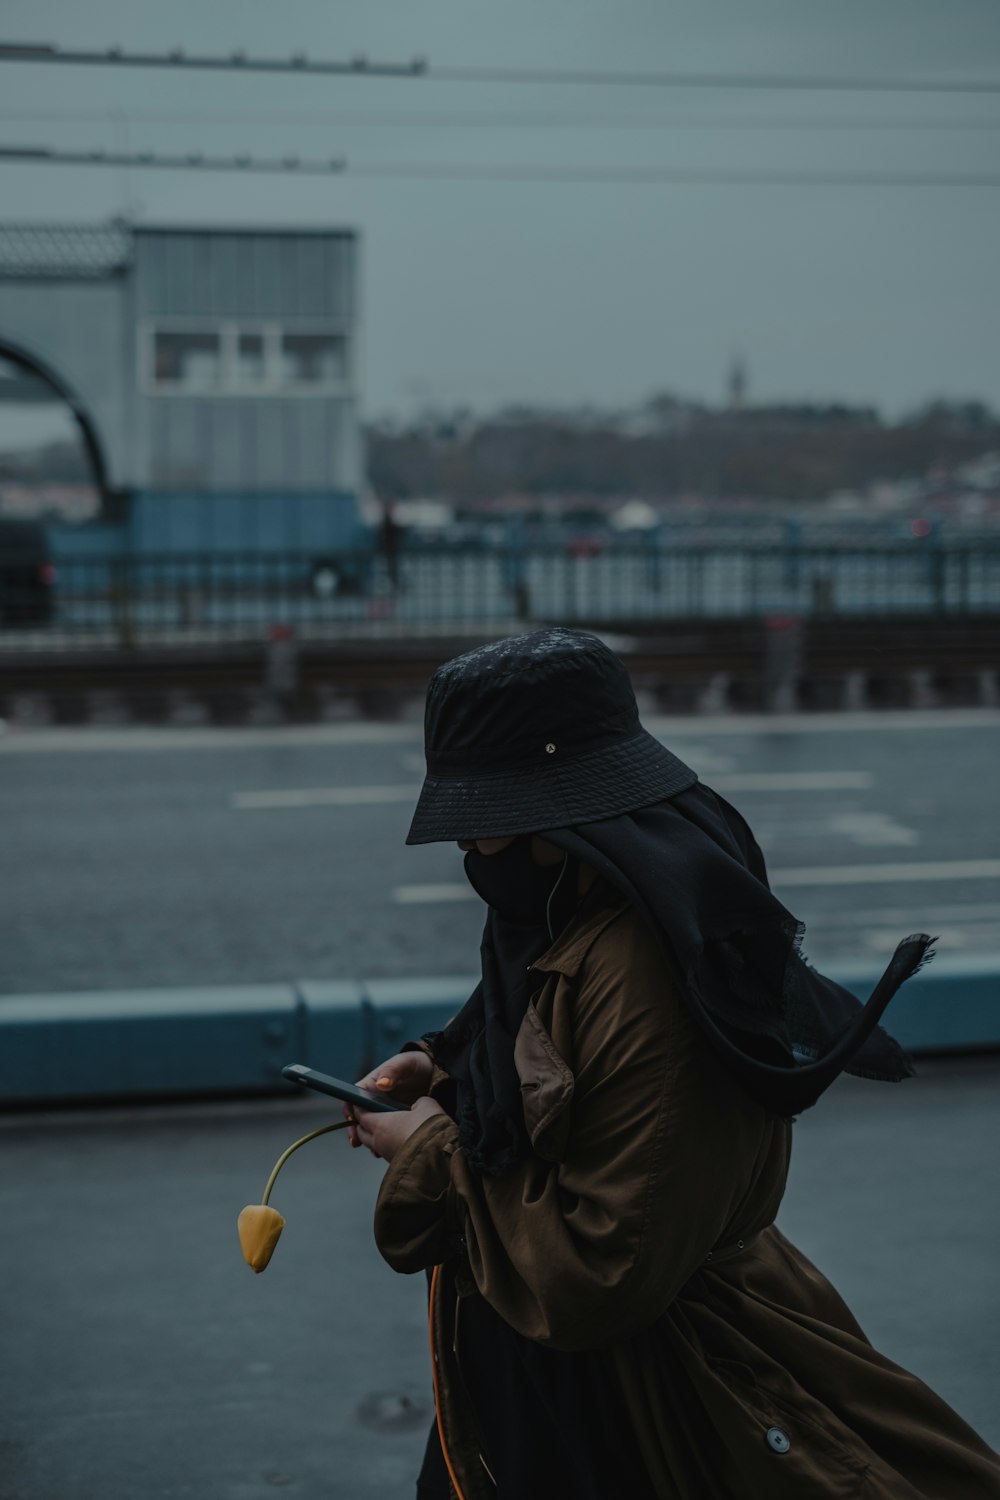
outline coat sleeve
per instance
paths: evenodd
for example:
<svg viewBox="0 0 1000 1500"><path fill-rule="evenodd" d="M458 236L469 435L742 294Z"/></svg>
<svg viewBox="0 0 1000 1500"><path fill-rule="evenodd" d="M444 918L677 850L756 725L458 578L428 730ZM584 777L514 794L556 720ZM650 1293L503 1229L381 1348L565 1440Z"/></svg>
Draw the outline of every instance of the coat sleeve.
<svg viewBox="0 0 1000 1500"><path fill-rule="evenodd" d="M511 1326L527 1337L560 1349L603 1348L656 1321L715 1245L754 1228L755 1184L765 1167L775 1125L723 1072L676 998L652 936L629 910L599 936L574 980L554 976L550 1022L574 1078L568 1125L557 1162L532 1155L498 1178L479 1177L468 1168L453 1120L438 1115L423 1123L394 1157L382 1185L375 1215L376 1240L385 1259L397 1270L410 1273L462 1251L479 1291ZM542 993L538 1010L550 1013ZM761 1215L768 1223L776 1202Z"/></svg>

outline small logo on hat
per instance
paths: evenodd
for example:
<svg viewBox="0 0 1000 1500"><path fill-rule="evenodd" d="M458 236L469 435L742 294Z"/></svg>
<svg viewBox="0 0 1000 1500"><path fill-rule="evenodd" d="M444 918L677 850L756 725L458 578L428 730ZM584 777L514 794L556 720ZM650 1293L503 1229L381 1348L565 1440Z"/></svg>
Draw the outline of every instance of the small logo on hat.
<svg viewBox="0 0 1000 1500"><path fill-rule="evenodd" d="M554 754L556 750L556 746L553 742L548 742L545 746L545 752L549 754Z"/></svg>

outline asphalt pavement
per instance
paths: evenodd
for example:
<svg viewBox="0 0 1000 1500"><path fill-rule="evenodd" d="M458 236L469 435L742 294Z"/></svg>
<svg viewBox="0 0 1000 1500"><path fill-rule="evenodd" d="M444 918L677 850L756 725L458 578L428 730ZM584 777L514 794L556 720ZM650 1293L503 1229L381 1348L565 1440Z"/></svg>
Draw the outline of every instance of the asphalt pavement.
<svg viewBox="0 0 1000 1500"><path fill-rule="evenodd" d="M422 1277L398 1277L379 1259L371 1237L371 1210L383 1167L335 1134L310 1143L288 1161L271 1198L288 1222L268 1270L256 1277L242 1261L236 1234L237 1212L259 1198L272 1163L292 1140L333 1115L312 1102L0 1117L2 1255L0 1397L0 1500L262 1500L277 1493L317 1500L413 1500L415 1471L432 1411ZM1000 1442L997 1252L1000 1227L995 1144L1000 1135L1000 1058L924 1063L917 1078L895 1086L843 1079L798 1124L790 1184L778 1223L837 1285L877 1347L933 1386L996 1447Z"/></svg>
<svg viewBox="0 0 1000 1500"><path fill-rule="evenodd" d="M482 915L452 844L407 848L403 842L423 772L421 724L398 722L245 729L10 729L0 736L0 878L4 891L4 941L0 948L0 994L382 976L464 975L476 967ZM1000 712L991 709L741 718L646 718L647 725L745 813L765 850L777 892L807 924L810 957L884 958L903 934L920 929L940 934L939 952L1000 951Z"/></svg>
<svg viewBox="0 0 1000 1500"><path fill-rule="evenodd" d="M234 1225L240 1207L259 1198L270 1166L290 1141L330 1115L321 1104L264 1103L0 1116L2 1259L0 1282L0 1500L259 1500L279 1490L316 1500L408 1500L431 1412L422 1279L396 1277L375 1253L369 1221L381 1167L334 1135L308 1145L286 1165L272 1200L289 1221L270 1268L255 1278L241 1260ZM0 735L0 866L5 912L0 993L367 976L468 974L475 966L481 917L452 845L407 849L403 840L422 771L419 722L235 730L20 730ZM1000 951L999 713L991 711L646 721L747 815L765 848L777 891L808 922L810 956L880 956L911 929L938 931L942 951ZM918 1078L893 1087L844 1079L798 1125L790 1188L778 1222L840 1287L876 1346L932 1384L995 1445L1000 1444L999 1294L995 1270L1000 1221L995 1142L1000 1136L1000 1056L922 1062Z"/></svg>

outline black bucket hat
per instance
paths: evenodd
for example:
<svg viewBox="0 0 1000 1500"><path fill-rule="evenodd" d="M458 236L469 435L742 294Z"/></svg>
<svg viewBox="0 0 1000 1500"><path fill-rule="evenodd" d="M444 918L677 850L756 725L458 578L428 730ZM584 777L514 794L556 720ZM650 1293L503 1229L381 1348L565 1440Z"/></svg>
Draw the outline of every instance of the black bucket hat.
<svg viewBox="0 0 1000 1500"><path fill-rule="evenodd" d="M551 627L486 645L444 663L435 673L428 688L425 716L426 775L406 843L417 844L446 840L507 837L595 821L632 811L684 791L697 781L696 774L641 726L631 681L623 663L598 637L582 631Z"/></svg>

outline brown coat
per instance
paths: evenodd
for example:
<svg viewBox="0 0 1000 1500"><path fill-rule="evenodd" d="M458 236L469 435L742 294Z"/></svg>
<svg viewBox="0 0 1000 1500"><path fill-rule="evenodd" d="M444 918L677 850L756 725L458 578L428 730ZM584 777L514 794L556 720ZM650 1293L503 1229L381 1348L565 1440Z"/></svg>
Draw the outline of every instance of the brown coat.
<svg viewBox="0 0 1000 1500"><path fill-rule="evenodd" d="M675 1500L900 1500L1000 1498L1000 1461L949 1407L924 1385L874 1351L834 1289L773 1225L789 1167L791 1126L752 1103L719 1064L673 992L652 936L629 907L615 906L569 927L535 965L540 985L517 1037L515 1056L534 1155L496 1179L469 1170L450 1116L433 1116L409 1138L386 1172L376 1208L375 1231L380 1253L400 1273L438 1266L432 1298L436 1396L446 1454L463 1500L486 1500L496 1493L479 1456L458 1367L462 1347L453 1327L461 1295L479 1292L519 1334L558 1349L606 1350L607 1377L624 1395L633 1426L621 1436L642 1454L655 1494Z"/></svg>

